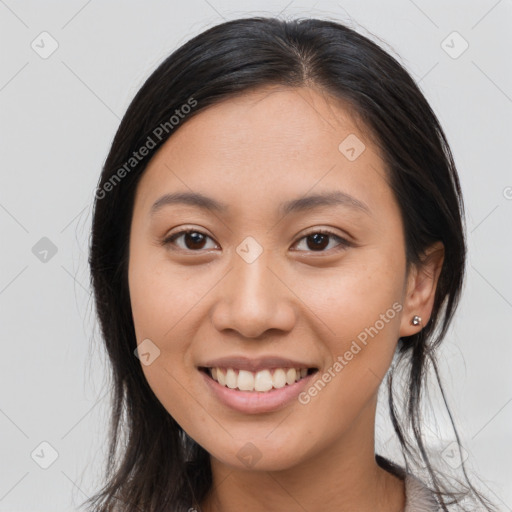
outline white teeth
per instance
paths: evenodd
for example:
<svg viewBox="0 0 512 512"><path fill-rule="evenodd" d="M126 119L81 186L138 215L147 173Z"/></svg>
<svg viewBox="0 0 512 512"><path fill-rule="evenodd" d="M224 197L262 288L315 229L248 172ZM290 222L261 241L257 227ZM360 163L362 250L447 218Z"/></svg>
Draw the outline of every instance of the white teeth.
<svg viewBox="0 0 512 512"><path fill-rule="evenodd" d="M227 370L226 375L226 386L232 389L236 388L237 386L237 375L234 370L230 368L230 369Z"/></svg>
<svg viewBox="0 0 512 512"><path fill-rule="evenodd" d="M308 368L278 368L272 371L267 369L261 370L257 372L252 372L245 370L236 370L232 368L225 369L219 368L210 368L210 376L220 384L231 389L238 389L242 391L251 391L266 392L272 389L279 389L292 384L307 376L308 372Z"/></svg>
<svg viewBox="0 0 512 512"><path fill-rule="evenodd" d="M263 370L256 373L254 381L254 389L261 392L265 391L269 391L273 386L272 377L269 370Z"/></svg>
<svg viewBox="0 0 512 512"><path fill-rule="evenodd" d="M286 375L286 381L288 385L289 385L293 384L296 380L296 370L293 368L291 368L287 370Z"/></svg>
<svg viewBox="0 0 512 512"><path fill-rule="evenodd" d="M282 369L276 369L272 377L273 387L277 389L284 387L286 384L286 374L284 370Z"/></svg>
<svg viewBox="0 0 512 512"><path fill-rule="evenodd" d="M255 381L254 374L248 371L240 370L238 376L238 388L241 390L250 391L254 390L254 385Z"/></svg>

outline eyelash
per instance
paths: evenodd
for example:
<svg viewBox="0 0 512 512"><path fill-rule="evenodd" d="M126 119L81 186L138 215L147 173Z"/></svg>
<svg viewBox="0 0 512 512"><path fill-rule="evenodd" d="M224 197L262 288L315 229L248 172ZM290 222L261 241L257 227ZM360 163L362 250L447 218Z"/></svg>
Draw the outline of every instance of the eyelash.
<svg viewBox="0 0 512 512"><path fill-rule="evenodd" d="M339 243L338 247L334 249L336 251L345 249L354 245L351 242L328 230L318 229L305 234L297 240L295 244L304 239L316 234L326 235L336 239ZM195 229L186 229L173 234L163 239L161 243L164 246L172 245L177 238L190 233L197 233L205 236L213 240L213 238L199 230ZM311 250L304 252L317 253L324 253L332 251L333 249L316 251ZM191 250L193 249L184 249L178 248L179 250L193 252L200 252L207 249ZM301 253L305 251L297 251Z"/></svg>

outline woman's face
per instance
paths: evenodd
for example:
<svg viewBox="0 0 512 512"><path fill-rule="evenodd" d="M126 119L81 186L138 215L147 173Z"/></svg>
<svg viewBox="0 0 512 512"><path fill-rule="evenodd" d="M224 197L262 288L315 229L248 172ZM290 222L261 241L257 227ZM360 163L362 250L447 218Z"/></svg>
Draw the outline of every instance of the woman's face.
<svg viewBox="0 0 512 512"><path fill-rule="evenodd" d="M143 372L156 396L186 432L219 461L235 468L286 469L327 451L367 441L372 434L377 390L391 362L398 338L420 330L410 325L410 315L421 314L425 322L431 310L411 311L412 275L407 275L403 230L399 208L386 179L386 170L376 148L343 107L312 89L273 88L251 92L209 108L182 124L150 162L137 188L130 236L129 285L136 334Z"/></svg>

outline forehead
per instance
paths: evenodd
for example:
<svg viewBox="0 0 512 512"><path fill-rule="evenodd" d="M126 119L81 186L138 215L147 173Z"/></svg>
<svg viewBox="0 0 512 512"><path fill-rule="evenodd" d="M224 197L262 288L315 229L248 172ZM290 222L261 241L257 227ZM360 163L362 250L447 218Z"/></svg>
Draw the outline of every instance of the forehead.
<svg viewBox="0 0 512 512"><path fill-rule="evenodd" d="M238 95L207 108L185 121L165 143L149 164L140 182L138 196L146 202L172 189L206 192L224 198L228 195L234 202L241 201L248 206L252 202L271 201L274 196L281 203L284 197L296 197L312 191L341 189L367 202L372 194L368 190L374 188L374 193L381 194L381 188L387 186L383 162L377 147L371 142L367 130L343 103L314 89L273 86Z"/></svg>
<svg viewBox="0 0 512 512"><path fill-rule="evenodd" d="M168 141L175 153L179 153L179 149L189 138L207 135L208 142L204 136L197 150L216 150L216 156L220 156L219 151L226 150L231 155L252 157L256 152L260 158L265 155L260 149L266 149L269 153L278 146L284 158L293 158L298 152L313 151L322 147L337 151L340 139L350 134L356 135L361 140L368 139L367 129L362 124L347 103L327 95L320 90L307 88L295 88L280 86L270 86L239 94L214 105L208 107L185 122Z"/></svg>

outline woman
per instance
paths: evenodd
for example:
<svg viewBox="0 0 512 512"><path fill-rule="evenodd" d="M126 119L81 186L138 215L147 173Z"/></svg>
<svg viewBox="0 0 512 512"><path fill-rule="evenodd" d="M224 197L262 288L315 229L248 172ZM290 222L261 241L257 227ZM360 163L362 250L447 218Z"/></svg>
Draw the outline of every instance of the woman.
<svg viewBox="0 0 512 512"><path fill-rule="evenodd" d="M422 440L420 408L429 363L437 373L435 356L449 326L461 292L465 262L463 204L456 169L442 128L421 92L399 63L368 39L338 23L312 19L284 21L269 17L229 21L203 32L170 55L148 79L129 106L113 142L96 193L90 259L96 306L113 371L114 401L107 482L101 493L89 500L96 510L193 511L367 511L494 510L488 500L474 489L461 464L465 482L455 489L442 470L434 467ZM388 374L390 416L403 452L405 468L375 453L375 415L380 384ZM396 389L392 375L403 368L406 387Z"/></svg>

